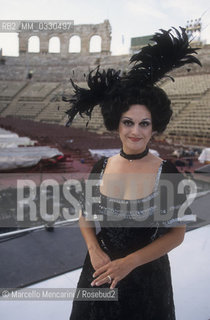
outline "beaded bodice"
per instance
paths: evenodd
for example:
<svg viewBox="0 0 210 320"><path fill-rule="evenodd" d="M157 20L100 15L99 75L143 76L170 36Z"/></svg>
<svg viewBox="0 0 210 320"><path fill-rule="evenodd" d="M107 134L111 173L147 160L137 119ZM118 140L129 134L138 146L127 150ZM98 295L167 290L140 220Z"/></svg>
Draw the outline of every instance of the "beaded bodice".
<svg viewBox="0 0 210 320"><path fill-rule="evenodd" d="M178 209L182 203L186 199L184 194L180 195L176 192L177 188L177 184L182 177L178 173L176 167L166 160L163 160L159 168L155 178L155 182L153 192L147 196L140 199L130 200L113 198L105 195L100 192L100 185L106 166L108 159L105 157L97 162L92 171L89 178L91 179L92 174L97 174L97 185L95 189L94 197L98 198L98 204L96 202L92 213L95 219L100 224L101 230L99 237L107 248L112 248L111 252L114 257L120 256L122 252L125 254L144 246L153 241L160 236L168 232L170 227L180 224L177 218ZM171 174L177 177L176 182L174 178L166 176L172 180L169 182L174 184L174 194L175 196L173 205L167 208L167 192L160 190L160 180L165 178L165 174ZM159 217L166 215L171 212L171 219L160 221ZM88 216L89 212L88 210L84 210L83 215ZM159 205L159 201L161 198L161 205Z"/></svg>
<svg viewBox="0 0 210 320"><path fill-rule="evenodd" d="M159 195L158 186L161 173L163 164L166 161L164 160L159 167L156 177L153 192L149 195L143 198L139 199L132 200L120 199L109 197L101 193L99 187L100 204L99 209L100 207L100 212L103 212L103 214L110 215L121 216L126 219L134 219L135 216L152 215L155 209L154 202L152 206L151 201ZM108 159L109 158L105 158L104 161L99 180L101 182Z"/></svg>

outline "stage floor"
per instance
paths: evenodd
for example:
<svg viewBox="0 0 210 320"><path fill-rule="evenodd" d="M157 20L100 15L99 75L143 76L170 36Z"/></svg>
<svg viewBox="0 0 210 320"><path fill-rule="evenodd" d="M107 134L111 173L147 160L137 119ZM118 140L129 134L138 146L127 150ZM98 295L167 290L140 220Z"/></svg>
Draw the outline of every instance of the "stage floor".
<svg viewBox="0 0 210 320"><path fill-rule="evenodd" d="M184 242L178 247L169 253L169 256L171 264L173 285L177 320L206 320L210 319L210 306L209 302L210 292L210 240L210 225L205 226L186 233ZM55 320L60 319L65 320L69 319L72 305L72 300L56 301L57 300L46 301L42 300L34 301L4 301L2 297L0 300L0 319L5 320ZM81 271L81 269L80 269L40 282L29 287L34 289L39 288L75 288Z"/></svg>

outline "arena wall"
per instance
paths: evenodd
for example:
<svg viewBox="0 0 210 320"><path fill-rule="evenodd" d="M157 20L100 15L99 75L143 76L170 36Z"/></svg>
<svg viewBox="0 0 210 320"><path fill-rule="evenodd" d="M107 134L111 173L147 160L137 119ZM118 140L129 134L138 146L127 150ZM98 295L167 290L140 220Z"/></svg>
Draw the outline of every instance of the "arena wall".
<svg viewBox="0 0 210 320"><path fill-rule="evenodd" d="M120 69L122 73L126 73L129 69L129 63L130 55L113 56L110 54L111 28L109 23L106 19L104 23L96 25L78 25L74 30L83 39L80 53L69 53L67 49L67 44L70 38L73 34L67 34L59 35L62 44L60 53L49 53L47 50L47 45L52 34L44 35L39 36L44 37L41 42L39 53L30 53L27 49L27 44L31 34L20 34L20 53L19 57L2 57L3 61L0 65L0 117L13 116L30 119L36 121L65 125L67 118L65 111L69 108L68 104L63 102L61 98L63 93L73 94L73 89L70 84L70 78L80 85L86 86L85 81L87 73L99 65L105 69L109 68ZM206 45L198 51L198 57L202 63L202 68L196 65L189 65L181 68L171 73L175 80L174 84L169 78L163 79L159 85L167 92L172 102L172 107L174 112L172 120L164 135L156 137L157 140L166 139L176 142L198 145L208 146L210 142L210 51L210 45ZM96 106L96 111L92 117L88 125L88 130L100 133L106 132L100 112L100 108ZM91 37L95 34L101 35L102 41L102 47L101 52L93 53L89 52L89 45ZM72 127L85 128L87 117L81 118L77 116Z"/></svg>

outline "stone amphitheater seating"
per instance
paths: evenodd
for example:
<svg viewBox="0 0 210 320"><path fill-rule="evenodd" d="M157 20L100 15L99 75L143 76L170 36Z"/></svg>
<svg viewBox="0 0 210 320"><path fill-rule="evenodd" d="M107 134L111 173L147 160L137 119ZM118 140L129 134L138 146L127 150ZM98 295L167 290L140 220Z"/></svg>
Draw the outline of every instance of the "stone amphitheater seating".
<svg viewBox="0 0 210 320"><path fill-rule="evenodd" d="M210 74L200 74L202 75L197 75L179 76L175 77L175 82L168 81L163 83L162 87L168 94L172 102L173 115L172 120L169 125L165 133L167 135L185 136L198 137L203 137L210 138Z"/></svg>
<svg viewBox="0 0 210 320"><path fill-rule="evenodd" d="M186 100L185 102L181 100L180 101L176 100L174 100L176 101L172 100L173 117L174 118L176 118L181 111L186 107L189 102L190 104L190 100Z"/></svg>
<svg viewBox="0 0 210 320"><path fill-rule="evenodd" d="M200 100L194 100L186 105L172 120L170 124L167 129L167 134L172 134L181 135L202 136L210 138L210 109L209 102L204 95Z"/></svg>
<svg viewBox="0 0 210 320"><path fill-rule="evenodd" d="M53 77L49 76L51 65L47 66L49 73L47 74L51 80L47 82L47 76L44 74L45 80L38 81L34 78L30 81L0 81L0 116L13 115L34 120L38 122L56 123L61 125L65 125L68 119L65 112L69 107L68 103L63 102L61 98L63 93L72 94L73 90L69 81L70 74L72 78L84 78L84 66L86 61L85 57L78 66L76 60L66 68L61 64L57 68L59 74L55 74L52 70ZM172 120L166 131L166 135L206 137L210 139L210 74L189 74L185 75L174 75L175 83L170 80L163 81L160 85L168 94L172 102L173 115ZM99 107L96 107L88 126L89 130L101 133L106 131L104 126ZM82 119L78 114L72 126L84 128L89 117L85 116ZM103 68L112 67L113 59L107 57L103 59ZM59 81L61 73L64 71L69 74L68 80ZM86 87L86 82L75 82L80 86ZM97 57L92 57L91 64L95 62ZM127 58L127 56L122 62L122 68ZM74 74L71 73L74 69ZM53 80L57 76L57 79Z"/></svg>
<svg viewBox="0 0 210 320"><path fill-rule="evenodd" d="M100 54L93 54L86 56L76 54L71 55L67 58L61 58L60 55L50 54L41 57L35 54L29 54L26 58L25 56L13 57L6 57L6 64L1 66L0 71L0 80L14 80L21 81L26 80L29 69L33 69L33 79L37 81L53 82L57 82L68 81L71 77L75 76L79 81L83 81L85 73L99 65L103 68L110 68L108 67L117 68L124 70L127 68L130 55L114 56L103 56L99 53Z"/></svg>
<svg viewBox="0 0 210 320"><path fill-rule="evenodd" d="M21 117L29 119L34 119L41 111L41 110L45 108L45 104L41 103L33 102L24 102L22 103L17 103L16 106L16 111L15 115L19 117Z"/></svg>
<svg viewBox="0 0 210 320"><path fill-rule="evenodd" d="M0 101L4 100L5 101L11 101L18 93L19 92L26 86L26 82L14 81L0 81Z"/></svg>
<svg viewBox="0 0 210 320"><path fill-rule="evenodd" d="M167 92L169 96L188 96L188 95L192 97L203 94L209 89L210 89L210 74L205 74L201 75L181 76L175 78L175 82L169 81L165 82L162 87Z"/></svg>
<svg viewBox="0 0 210 320"><path fill-rule="evenodd" d="M65 116L66 115L65 112L67 109L67 105L63 103L57 102L51 102L53 103L49 103L39 114L36 118L35 120L37 121L41 121L51 123L59 123Z"/></svg>
<svg viewBox="0 0 210 320"><path fill-rule="evenodd" d="M0 102L0 113L7 108L8 104L9 103L4 102Z"/></svg>
<svg viewBox="0 0 210 320"><path fill-rule="evenodd" d="M30 83L30 85L24 91L20 96L19 100L22 101L43 101L50 93L54 91L59 84L60 83L55 83L37 82L33 82L35 83Z"/></svg>

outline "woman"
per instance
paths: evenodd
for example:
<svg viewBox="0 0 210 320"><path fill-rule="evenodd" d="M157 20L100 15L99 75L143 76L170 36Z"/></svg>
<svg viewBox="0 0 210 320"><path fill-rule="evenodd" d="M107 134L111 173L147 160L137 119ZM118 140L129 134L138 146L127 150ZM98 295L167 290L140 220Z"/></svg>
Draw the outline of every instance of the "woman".
<svg viewBox="0 0 210 320"><path fill-rule="evenodd" d="M188 47L188 41L183 28L181 34L176 30L177 37L172 35L171 30L158 33L153 37L157 45L145 47L140 54L133 56L130 61L141 62L133 67L127 76L120 77L118 72L111 70L100 72L98 67L95 75L89 74L88 82L90 90L82 89L73 84L75 89L75 96L70 99L63 98L73 103L73 107L68 111L71 122L77 113L85 113L91 115L93 108L96 104L100 104L105 126L109 131L118 131L122 146L120 153L109 158L105 157L98 161L94 166L89 177L90 180L96 173L101 183L95 191L100 200L98 206L94 207L93 213L97 216L102 230L96 235L95 224L88 210L85 205L85 201L82 202L83 209L79 222L81 231L87 245L88 250L77 288L118 288L118 301L74 301L70 319L105 319L135 319L149 320L158 319L162 320L175 319L175 314L171 281L170 266L167 253L182 243L186 227L184 223L178 220L178 209L185 199L183 194L178 195L177 190L181 177L177 174L176 179L167 176L168 180L173 184L174 202L167 206L167 192L160 190L160 180L164 174L178 173L177 169L170 163L150 153L148 145L153 134L163 132L168 124L172 114L170 106L170 101L164 91L154 85L166 72L187 62L200 62L188 54L196 51ZM169 65L169 53L172 48L177 51ZM161 205L157 208L157 200L161 201ZM174 215L166 216L171 211ZM156 63L160 60L161 67Z"/></svg>

